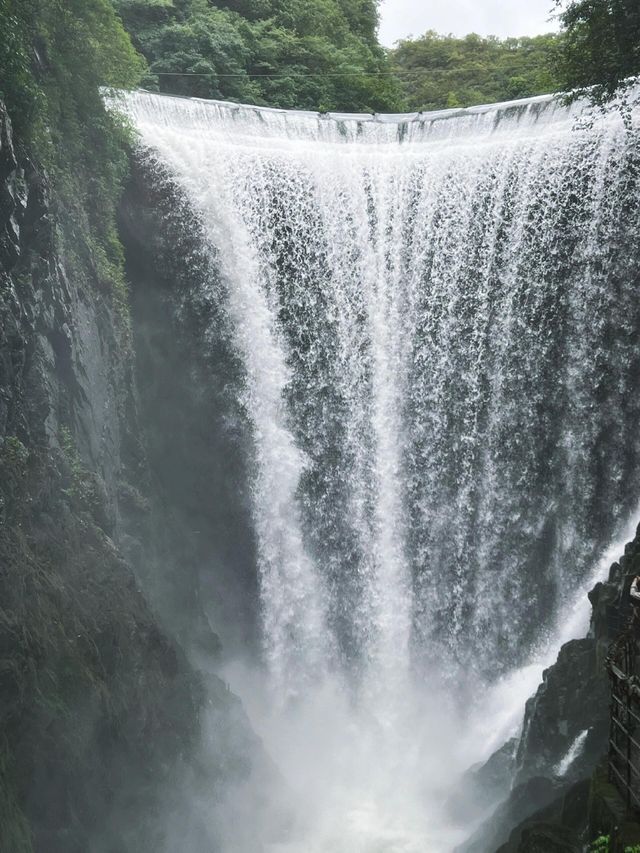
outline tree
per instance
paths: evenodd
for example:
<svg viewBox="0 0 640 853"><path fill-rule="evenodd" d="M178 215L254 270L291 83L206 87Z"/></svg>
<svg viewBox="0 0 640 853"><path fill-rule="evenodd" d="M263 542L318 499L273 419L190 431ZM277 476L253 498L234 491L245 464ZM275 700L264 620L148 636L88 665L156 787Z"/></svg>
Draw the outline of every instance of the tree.
<svg viewBox="0 0 640 853"><path fill-rule="evenodd" d="M561 10L560 19L563 29L562 50L558 65L559 74L565 89L583 90L588 87L595 87L591 94L597 99L609 99L624 80L640 73L640 3L636 0L572 0L568 3L563 0L555 0Z"/></svg>

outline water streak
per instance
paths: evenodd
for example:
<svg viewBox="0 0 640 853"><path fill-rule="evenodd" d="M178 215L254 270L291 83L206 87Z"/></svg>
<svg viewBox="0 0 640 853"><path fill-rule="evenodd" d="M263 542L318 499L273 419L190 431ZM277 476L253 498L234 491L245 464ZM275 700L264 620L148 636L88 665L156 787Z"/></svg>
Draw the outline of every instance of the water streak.
<svg viewBox="0 0 640 853"><path fill-rule="evenodd" d="M567 753L559 763L555 769L556 774L559 776L565 776L572 765L582 750L588 734L589 730L587 729L579 733L571 745Z"/></svg>

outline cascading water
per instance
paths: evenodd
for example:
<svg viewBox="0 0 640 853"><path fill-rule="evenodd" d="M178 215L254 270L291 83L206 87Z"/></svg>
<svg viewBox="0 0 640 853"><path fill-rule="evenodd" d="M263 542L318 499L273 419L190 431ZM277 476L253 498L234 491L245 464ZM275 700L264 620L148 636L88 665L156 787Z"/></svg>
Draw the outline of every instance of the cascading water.
<svg viewBox="0 0 640 853"><path fill-rule="evenodd" d="M488 108L410 116L321 116L135 93L124 101L150 160L160 160L191 203L224 286L225 308L244 373L242 401L253 429L253 514L258 544L264 642L272 706L280 705L265 735L288 780L314 800L282 849L294 851L442 851L451 848L457 834L438 825L437 806L447 768L469 759L469 740L456 744L455 726L467 718L457 698L481 695L484 683L525 661L633 506L640 491L640 300L636 299L640 265L638 111L589 111L548 98Z"/></svg>

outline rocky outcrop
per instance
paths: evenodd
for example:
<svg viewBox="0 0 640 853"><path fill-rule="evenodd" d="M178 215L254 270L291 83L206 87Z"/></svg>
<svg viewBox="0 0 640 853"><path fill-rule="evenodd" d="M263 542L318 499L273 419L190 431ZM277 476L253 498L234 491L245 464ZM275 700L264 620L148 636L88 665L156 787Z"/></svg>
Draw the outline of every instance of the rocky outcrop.
<svg viewBox="0 0 640 853"><path fill-rule="evenodd" d="M521 842L518 848L519 853L582 853L583 845L577 841L574 833L567 829L553 824L539 824L524 831Z"/></svg>
<svg viewBox="0 0 640 853"><path fill-rule="evenodd" d="M634 540L626 545L624 556L612 565L606 582L598 583L588 596L593 607L589 637L571 641L561 648L556 663L544 672L542 683L526 705L522 730L511 771L511 789L505 799L471 839L459 848L460 853L492 853L498 846L501 853L521 853L532 850L557 850L570 853L593 832L589 828L591 809L580 792L584 792L607 750L609 722L609 685L604 663L608 649L629 616L627 593L631 577L640 571L640 526ZM565 817L564 806L567 800L573 803L570 821ZM498 753L487 763L502 762Z"/></svg>
<svg viewBox="0 0 640 853"><path fill-rule="evenodd" d="M544 672L542 683L533 697L527 702L523 730L516 756L515 786L521 784L531 777L542 775L551 777L560 773L560 765L579 738L584 740L564 775L570 780L589 775L605 750L608 731L608 682L602 662L598 658L595 637L571 641L563 646L554 665Z"/></svg>
<svg viewBox="0 0 640 853"><path fill-rule="evenodd" d="M215 675L199 676L147 602L146 584L155 562L154 532L162 523L153 517L153 482L140 423L129 321L92 262L90 234L70 233L59 225L47 178L14 143L9 117L0 105L0 730L0 847L12 853L82 853L111 850L140 853L166 849L168 824L185 823L214 842L179 790L197 775L200 788L219 800L221 786L245 779L251 770L249 753L259 749L237 701ZM206 712L208 730L203 742L200 726Z"/></svg>
<svg viewBox="0 0 640 853"><path fill-rule="evenodd" d="M590 792L590 780L583 780L573 785L565 788L564 792L544 807L524 819L510 834L506 843L500 847L497 853L522 853L547 850L551 853L582 853L584 832L586 827ZM525 790L530 782L520 787Z"/></svg>
<svg viewBox="0 0 640 853"><path fill-rule="evenodd" d="M625 593L636 570L640 570L640 527L634 540L625 547L625 555L611 566L607 581L599 584L589 593L592 610L591 625L588 637L571 641L561 648L556 663L544 672L542 683L533 697L527 702L522 732L517 750L514 782L516 786L534 775L554 776L577 739L581 737L581 745L564 774L569 782L590 776L606 751L609 725L609 686L605 666L606 652L628 617L628 600Z"/></svg>
<svg viewBox="0 0 640 853"><path fill-rule="evenodd" d="M625 853L640 843L640 825L636 813L628 809L618 790L608 779L606 761L602 761L589 779L577 783L570 787L565 794L546 807L533 813L512 831L507 842L498 849L495 853L548 853L583 853L591 842L605 837L607 853Z"/></svg>

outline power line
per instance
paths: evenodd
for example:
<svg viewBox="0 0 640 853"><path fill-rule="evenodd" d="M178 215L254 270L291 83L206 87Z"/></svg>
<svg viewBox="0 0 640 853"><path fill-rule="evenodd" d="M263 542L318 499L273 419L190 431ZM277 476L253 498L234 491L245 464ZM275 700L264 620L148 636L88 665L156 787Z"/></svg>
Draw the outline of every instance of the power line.
<svg viewBox="0 0 640 853"><path fill-rule="evenodd" d="M174 72L154 70L150 69L148 73L158 76L192 77L241 78L256 78L279 79L286 78L292 75L305 78L332 78L349 76L364 77L397 77L403 75L430 74L438 73L443 74L463 74L465 69L447 68L417 68L392 71L369 72L365 71L326 72L305 72L292 69L289 73L264 73L258 72L218 73L214 70L207 72ZM497 77L500 73L509 73L509 71L525 70L515 66L511 68L507 67L498 71L494 69L494 73ZM477 69L468 69L468 73L477 74Z"/></svg>
<svg viewBox="0 0 640 853"><path fill-rule="evenodd" d="M289 77L291 75L280 72L274 74L266 73L253 73L249 72L241 73L231 73L217 74L214 69L210 72L167 72L154 70L150 70L150 74L161 76L184 76L205 77L214 76L218 78L268 78L272 79ZM381 76L397 76L396 72L366 72L362 71L344 72L301 72L293 69L290 73L300 77L319 77L323 78L332 77L357 76L359 77L366 76L380 77ZM409 71L397 72L402 74L407 73L414 73Z"/></svg>

